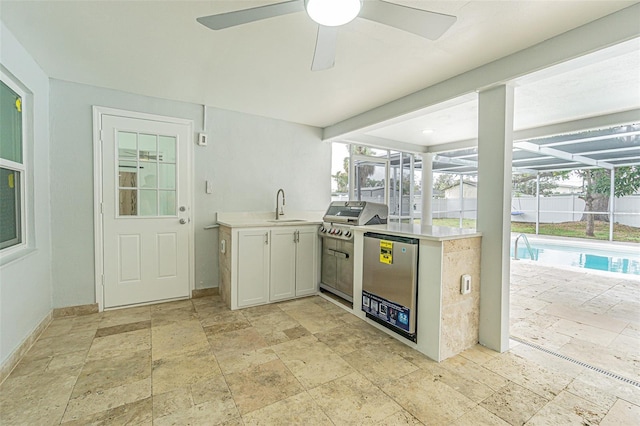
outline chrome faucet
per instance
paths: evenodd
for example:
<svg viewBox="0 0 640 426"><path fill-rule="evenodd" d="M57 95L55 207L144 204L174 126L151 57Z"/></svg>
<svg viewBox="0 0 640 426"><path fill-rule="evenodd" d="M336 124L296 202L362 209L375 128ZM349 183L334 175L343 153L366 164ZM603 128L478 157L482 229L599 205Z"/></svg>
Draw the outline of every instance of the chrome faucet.
<svg viewBox="0 0 640 426"><path fill-rule="evenodd" d="M280 215L284 215L284 212L283 208L285 204L285 194L283 189L279 189L276 196L276 209L275 213L276 213L275 219L278 220ZM280 207L279 202L279 196L281 192L282 194L282 204Z"/></svg>

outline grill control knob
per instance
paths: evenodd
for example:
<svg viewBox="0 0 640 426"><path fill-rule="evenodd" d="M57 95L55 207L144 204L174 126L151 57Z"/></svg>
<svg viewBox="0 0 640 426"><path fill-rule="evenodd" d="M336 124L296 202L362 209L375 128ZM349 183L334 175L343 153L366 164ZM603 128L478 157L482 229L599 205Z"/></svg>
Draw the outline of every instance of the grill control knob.
<svg viewBox="0 0 640 426"><path fill-rule="evenodd" d="M343 235L348 238L349 237L351 236L351 232L349 231L348 231Z"/></svg>
<svg viewBox="0 0 640 426"><path fill-rule="evenodd" d="M338 236L342 235L342 231L340 230L338 230L337 233L337 235L340 235Z"/></svg>

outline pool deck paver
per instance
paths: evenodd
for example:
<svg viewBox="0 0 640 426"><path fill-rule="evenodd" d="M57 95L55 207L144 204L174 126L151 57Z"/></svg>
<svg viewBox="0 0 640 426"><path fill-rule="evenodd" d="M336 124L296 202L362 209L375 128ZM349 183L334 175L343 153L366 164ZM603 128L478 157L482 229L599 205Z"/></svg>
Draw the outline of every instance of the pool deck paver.
<svg viewBox="0 0 640 426"><path fill-rule="evenodd" d="M633 380L640 381L640 277L596 271L587 271L575 268L559 268L525 260L511 261L511 275L510 332L512 336Z"/></svg>

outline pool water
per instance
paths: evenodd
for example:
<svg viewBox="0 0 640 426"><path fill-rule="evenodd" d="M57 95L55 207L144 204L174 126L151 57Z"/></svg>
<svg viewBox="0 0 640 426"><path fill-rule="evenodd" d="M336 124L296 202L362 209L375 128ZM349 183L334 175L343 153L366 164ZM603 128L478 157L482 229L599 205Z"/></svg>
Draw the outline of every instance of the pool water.
<svg viewBox="0 0 640 426"><path fill-rule="evenodd" d="M634 251L632 247L617 247L613 250L594 249L586 247L545 243L530 240L533 256L533 260L550 265L569 266L634 275L640 275L640 246ZM518 259L532 259L524 241L520 240L518 244ZM513 240L510 255L512 259L514 254Z"/></svg>

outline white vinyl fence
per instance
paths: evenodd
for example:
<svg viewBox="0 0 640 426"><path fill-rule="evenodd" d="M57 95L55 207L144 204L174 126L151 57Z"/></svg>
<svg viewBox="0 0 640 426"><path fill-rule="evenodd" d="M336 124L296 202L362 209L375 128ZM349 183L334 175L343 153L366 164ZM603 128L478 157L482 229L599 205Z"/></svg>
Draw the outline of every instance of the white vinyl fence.
<svg viewBox="0 0 640 426"><path fill-rule="evenodd" d="M540 223L557 223L579 221L583 215L585 203L575 195L558 195L560 196L540 197ZM433 218L460 218L461 213L464 219L475 219L477 215L477 198L465 198L461 201L458 197L446 199L440 198L433 200L432 206L433 212ZM614 222L635 227L640 227L640 195L633 195L614 199ZM536 223L536 197L513 197L511 207L511 221ZM421 210L422 203L420 195L416 195L411 205L408 196L403 196L403 213L413 208L414 217L418 218L422 217ZM334 196L331 200L348 200L348 195ZM397 215L397 208L390 208L390 215ZM381 202L377 199L368 199L364 196L363 200Z"/></svg>
<svg viewBox="0 0 640 426"><path fill-rule="evenodd" d="M585 202L576 195L561 195L563 196L540 197L540 223L556 223L578 221L583 217ZM434 199L432 204L433 212L433 218L459 218L462 211L463 218L475 219L477 211L477 198L465 198L462 202L458 199ZM630 226L640 227L640 195L634 195L614 199L614 222ZM536 222L536 197L513 197L511 208L512 213L511 220L515 222ZM420 218L421 196L415 196L415 204L418 209L416 216Z"/></svg>

